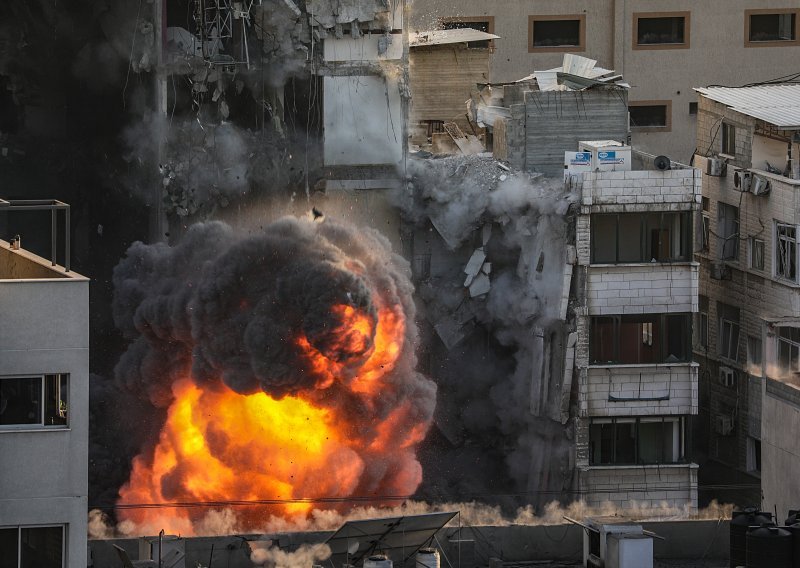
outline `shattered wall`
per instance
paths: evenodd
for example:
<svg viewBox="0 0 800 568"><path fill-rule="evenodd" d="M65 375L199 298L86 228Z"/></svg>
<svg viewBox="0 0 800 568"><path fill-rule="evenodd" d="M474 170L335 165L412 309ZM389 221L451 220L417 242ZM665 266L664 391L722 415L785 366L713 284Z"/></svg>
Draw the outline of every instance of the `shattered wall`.
<svg viewBox="0 0 800 568"><path fill-rule="evenodd" d="M477 495L509 505L546 502L568 494L573 482L569 453L571 430L569 412L561 413L567 336L574 323L567 306L573 257L567 243L574 239L571 207L575 197L565 192L560 182L505 172L492 158L462 157L410 162L410 184L398 198L414 233L410 253L425 321L423 351L420 356L422 369L436 379L440 389L434 433L428 437L423 458L427 475L420 495L441 498Z"/></svg>

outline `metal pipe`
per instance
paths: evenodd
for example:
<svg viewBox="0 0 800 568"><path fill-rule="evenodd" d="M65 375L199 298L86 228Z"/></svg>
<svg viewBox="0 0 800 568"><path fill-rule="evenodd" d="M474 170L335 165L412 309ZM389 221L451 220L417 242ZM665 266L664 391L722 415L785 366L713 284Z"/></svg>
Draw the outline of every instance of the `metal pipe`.
<svg viewBox="0 0 800 568"><path fill-rule="evenodd" d="M70 240L71 242L70 233L70 210L67 204L65 211L65 271L68 272L70 271Z"/></svg>
<svg viewBox="0 0 800 568"><path fill-rule="evenodd" d="M51 262L54 267L57 263L57 250L56 243L57 235L56 237L57 229L57 209L51 209Z"/></svg>

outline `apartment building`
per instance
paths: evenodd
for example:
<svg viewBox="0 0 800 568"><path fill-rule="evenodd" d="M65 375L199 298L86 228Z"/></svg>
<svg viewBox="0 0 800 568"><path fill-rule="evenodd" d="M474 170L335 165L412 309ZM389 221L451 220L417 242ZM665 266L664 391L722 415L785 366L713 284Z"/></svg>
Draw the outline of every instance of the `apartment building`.
<svg viewBox="0 0 800 568"><path fill-rule="evenodd" d="M788 476L798 455L796 434L799 417L797 373L800 348L800 289L797 238L800 227L800 162L800 84L754 86L740 89L716 88L697 89L699 97L696 164L704 170L700 251L695 255L701 266L699 332L696 336L695 357L701 366L701 420L697 441L713 460L751 475L751 483L757 486L760 478L764 505L769 510L778 505L780 519L790 505L789 485L795 483L794 499L800 498L797 483ZM757 504L760 497L757 490L751 499Z"/></svg>
<svg viewBox="0 0 800 568"><path fill-rule="evenodd" d="M700 204L701 176L697 169L619 147L619 143L610 142L581 144L601 158L615 153L618 165L599 171L596 164L589 164L586 172L568 176L567 181L578 185L581 202L576 231L577 255L577 341L575 363L578 392L575 461L580 495L590 506L610 501L625 509L633 503L697 508L697 465L689 461L688 421L698 410L698 365L692 361L691 343L692 321L698 310L698 263L692 258L692 226ZM627 166L619 155L627 153Z"/></svg>
<svg viewBox="0 0 800 568"><path fill-rule="evenodd" d="M11 242L0 240L0 354L0 562L3 566L49 568L83 567L87 564L88 429L89 393L88 279L26 250L15 239ZM56 211L66 207L58 202L12 202L0 200L0 212L22 209L50 209L56 226Z"/></svg>
<svg viewBox="0 0 800 568"><path fill-rule="evenodd" d="M411 13L411 31L467 26L498 35L503 39L478 48L491 49L491 82L513 82L537 70L559 67L564 53L574 53L597 60L599 65L622 74L630 85L630 121L633 146L647 152L662 154L687 163L694 154L697 104L693 86L716 84L734 86L776 78L796 70L795 62L800 54L800 8L795 0L716 0L705 2L686 0L640 0L633 2L618 0L553 0L490 2L475 0L414 0Z"/></svg>

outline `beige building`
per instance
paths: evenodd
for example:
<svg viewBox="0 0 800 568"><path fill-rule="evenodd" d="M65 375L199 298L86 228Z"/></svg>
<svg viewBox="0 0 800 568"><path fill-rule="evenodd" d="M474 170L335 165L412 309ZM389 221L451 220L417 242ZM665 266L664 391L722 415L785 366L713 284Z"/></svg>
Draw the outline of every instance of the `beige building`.
<svg viewBox="0 0 800 568"><path fill-rule="evenodd" d="M579 290L575 365L578 388L578 419L576 423L576 465L580 495L590 506L609 501L624 509L636 503L697 509L697 465L691 462L687 432L690 419L698 413L698 365L691 360L691 325L697 312L698 264L692 258L692 224L700 205L700 171L677 163L659 163L654 156L633 151L631 163L616 171L587 171L570 179L578 185L580 200L576 237ZM610 150L618 158L626 151L607 143L598 150L598 157Z"/></svg>
<svg viewBox="0 0 800 568"><path fill-rule="evenodd" d="M631 129L633 145L647 152L665 154L686 164L694 153L697 103L693 87L714 84L734 86L777 78L796 70L796 62L800 56L800 7L795 0L718 0L703 2L688 0L639 0L635 2L620 0L554 0L487 2L480 0L414 0L411 9L411 31L466 25L498 35L503 39L491 43L491 82L512 82L539 70L560 66L565 51L596 59L601 67L617 70L630 84Z"/></svg>
<svg viewBox="0 0 800 568"><path fill-rule="evenodd" d="M696 164L705 171L703 178L702 222L695 257L701 265L700 310L695 337L695 358L701 365L701 418L696 441L712 460L751 476L749 483L757 488L760 479L764 510L777 509L780 520L800 497L800 488L792 471L800 451L796 435L800 424L800 319L800 276L797 240L800 229L800 84L756 86L738 89L716 88L700 89ZM752 504L759 504L758 490L751 492Z"/></svg>
<svg viewBox="0 0 800 568"><path fill-rule="evenodd" d="M88 420L89 412L89 350L88 311L89 281L83 276L42 258L6 241L0 240L0 411L0 562L4 566L35 566L41 568L79 568L87 565ZM59 202L26 202L18 208L52 209L56 229L55 210L67 207ZM0 211L11 211L17 204L0 199Z"/></svg>

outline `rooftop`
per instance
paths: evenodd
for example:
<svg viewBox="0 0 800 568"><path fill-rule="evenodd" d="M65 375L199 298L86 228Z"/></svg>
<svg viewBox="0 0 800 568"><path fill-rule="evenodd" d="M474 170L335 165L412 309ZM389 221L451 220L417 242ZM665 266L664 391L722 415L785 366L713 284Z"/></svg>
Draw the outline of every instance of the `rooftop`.
<svg viewBox="0 0 800 568"><path fill-rule="evenodd" d="M712 100L724 104L735 111L764 121L786 130L800 130L800 84L774 84L743 87L717 87L695 88L694 90Z"/></svg>

